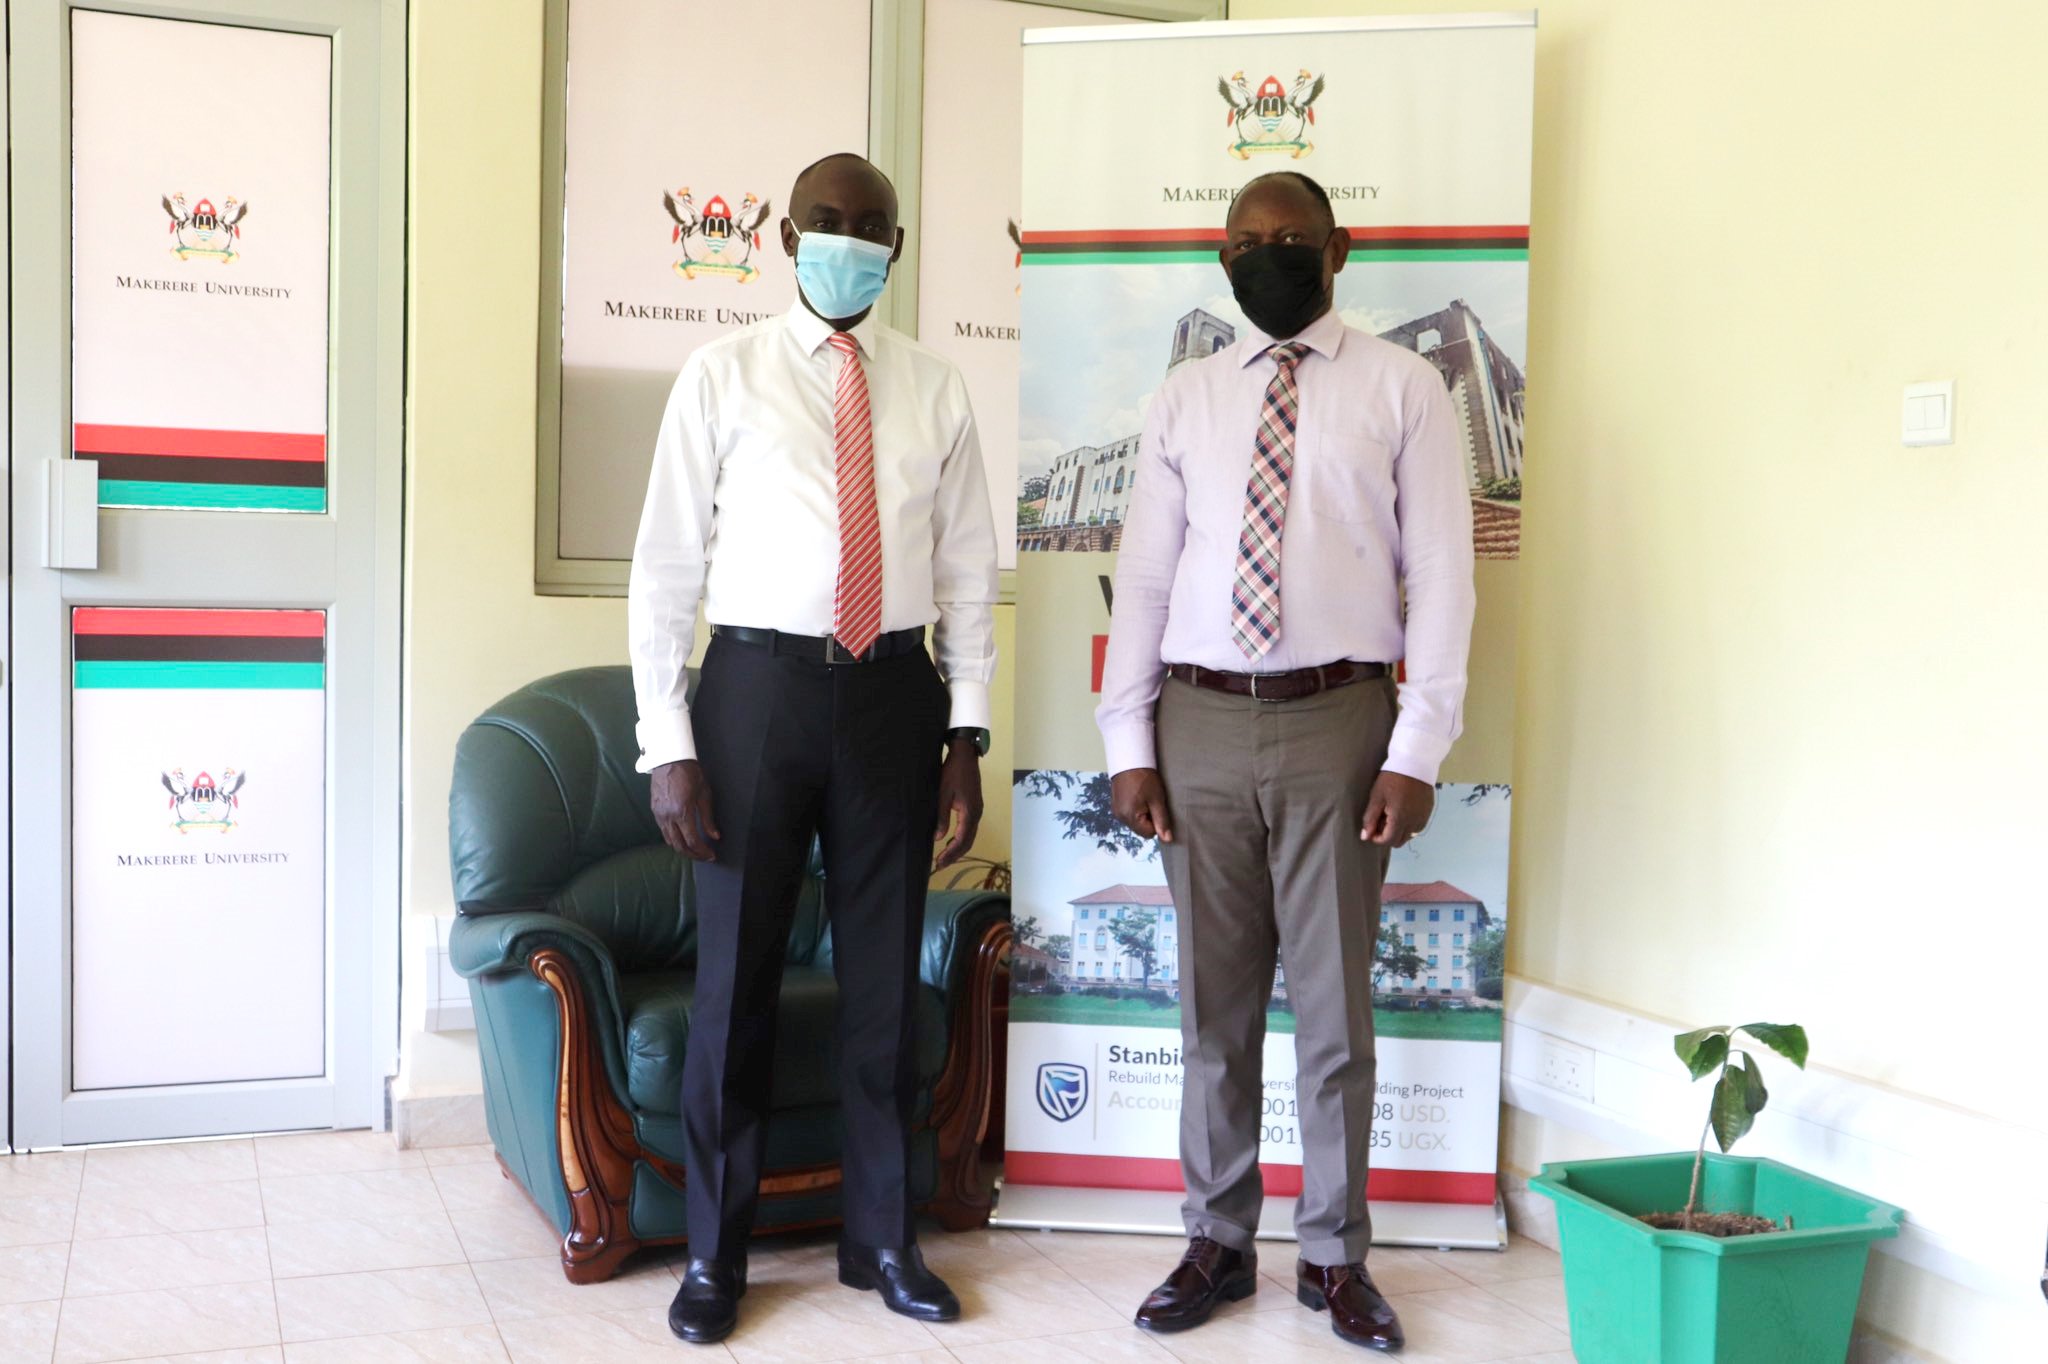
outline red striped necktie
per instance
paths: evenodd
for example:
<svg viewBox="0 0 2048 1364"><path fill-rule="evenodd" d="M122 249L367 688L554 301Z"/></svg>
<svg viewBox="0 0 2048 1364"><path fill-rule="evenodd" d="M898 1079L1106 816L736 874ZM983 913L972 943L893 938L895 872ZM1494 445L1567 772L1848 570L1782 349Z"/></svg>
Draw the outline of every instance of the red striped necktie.
<svg viewBox="0 0 2048 1364"><path fill-rule="evenodd" d="M843 356L837 380L834 414L835 464L840 540L840 556L835 602L834 638L849 654L865 655L881 632L883 559L874 476L872 422L868 390L856 340L850 333L834 332L829 342Z"/></svg>
<svg viewBox="0 0 2048 1364"><path fill-rule="evenodd" d="M1294 459L1299 400L1295 368L1309 347L1298 343L1273 346L1269 351L1278 368L1265 393L1247 495L1233 593L1231 620L1234 641L1248 660L1259 661L1277 642L1281 628L1280 578L1282 537Z"/></svg>

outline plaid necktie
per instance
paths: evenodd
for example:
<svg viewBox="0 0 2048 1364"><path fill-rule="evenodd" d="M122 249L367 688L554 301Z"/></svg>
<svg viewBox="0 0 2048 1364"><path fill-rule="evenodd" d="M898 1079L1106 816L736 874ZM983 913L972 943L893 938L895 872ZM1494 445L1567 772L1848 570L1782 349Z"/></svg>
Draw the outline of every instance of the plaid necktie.
<svg viewBox="0 0 2048 1364"><path fill-rule="evenodd" d="M1271 649L1280 635L1280 592L1281 546L1290 481L1293 468L1299 401L1295 367L1309 348L1301 344L1282 344L1268 349L1278 368L1266 390L1247 495L1233 591L1231 621L1234 641L1248 660L1257 661Z"/></svg>
<svg viewBox="0 0 2048 1364"><path fill-rule="evenodd" d="M849 654L865 655L881 632L882 604L882 550L874 476L872 427L869 394L855 339L849 333L835 332L829 342L843 357L837 380L834 415L835 467L840 538L840 555L835 600L834 638Z"/></svg>

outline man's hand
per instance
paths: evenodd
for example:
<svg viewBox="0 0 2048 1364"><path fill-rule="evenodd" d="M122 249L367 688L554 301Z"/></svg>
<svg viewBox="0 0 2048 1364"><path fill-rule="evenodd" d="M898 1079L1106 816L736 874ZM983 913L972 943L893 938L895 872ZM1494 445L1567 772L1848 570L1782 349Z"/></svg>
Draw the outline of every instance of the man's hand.
<svg viewBox="0 0 2048 1364"><path fill-rule="evenodd" d="M699 761L692 759L663 764L651 773L651 808L666 843L675 850L701 862L716 860L714 844L721 836L714 822L712 794Z"/></svg>
<svg viewBox="0 0 2048 1364"><path fill-rule="evenodd" d="M1140 837L1172 842L1173 838L1164 785L1157 770L1149 767L1129 769L1116 774L1112 780L1112 809L1117 818Z"/></svg>
<svg viewBox="0 0 2048 1364"><path fill-rule="evenodd" d="M939 788L939 814L933 839L947 839L934 861L934 872L949 866L971 851L983 812L983 802L978 749L971 739L959 738L952 741L942 767Z"/></svg>
<svg viewBox="0 0 2048 1364"><path fill-rule="evenodd" d="M1434 810L1434 789L1432 785L1399 773L1382 770L1371 791L1360 834L1361 840L1396 848L1402 847L1426 827Z"/></svg>

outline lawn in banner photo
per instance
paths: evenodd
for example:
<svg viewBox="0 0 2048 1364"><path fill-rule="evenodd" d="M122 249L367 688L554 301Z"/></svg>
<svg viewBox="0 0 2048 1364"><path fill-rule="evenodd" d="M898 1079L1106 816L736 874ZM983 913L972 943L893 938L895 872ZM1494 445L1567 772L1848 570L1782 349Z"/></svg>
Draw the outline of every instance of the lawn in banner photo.
<svg viewBox="0 0 2048 1364"><path fill-rule="evenodd" d="M1077 994L1012 995L1010 1021L1174 1029L1181 1028L1181 1014L1177 1003L1136 999L1109 999ZM1378 1037L1462 1041L1499 1041L1502 1036L1502 1014L1498 1006L1428 1012L1375 1009L1375 1032ZM1290 1011L1268 1010L1267 1031L1272 1034L1293 1034L1296 1019Z"/></svg>
<svg viewBox="0 0 2048 1364"><path fill-rule="evenodd" d="M1016 1021L1179 1027L1179 918L1160 865L1158 845L1126 830L1111 812L1107 773L1039 769L1015 772L1013 912L1018 944L1013 962L1011 1016ZM1382 1036L1498 1041L1504 966L1506 877L1511 794L1506 784L1439 784L1435 814L1424 833L1391 855L1373 956L1377 1025ZM1294 1031L1285 971L1276 969L1267 1026L1274 1032Z"/></svg>
<svg viewBox="0 0 2048 1364"><path fill-rule="evenodd" d="M1026 551L1116 549L1137 471L1136 448L1151 397L1171 371L1230 346L1249 329L1217 262L1042 264L1027 256L1021 305L1024 334L1055 340L1025 347L1021 357L1019 429L1019 550ZM1471 479L1477 547L1483 558L1514 558L1518 552L1527 297L1527 259L1381 260L1354 258L1336 281L1336 306L1349 325L1419 353L1434 363L1463 414L1464 458Z"/></svg>

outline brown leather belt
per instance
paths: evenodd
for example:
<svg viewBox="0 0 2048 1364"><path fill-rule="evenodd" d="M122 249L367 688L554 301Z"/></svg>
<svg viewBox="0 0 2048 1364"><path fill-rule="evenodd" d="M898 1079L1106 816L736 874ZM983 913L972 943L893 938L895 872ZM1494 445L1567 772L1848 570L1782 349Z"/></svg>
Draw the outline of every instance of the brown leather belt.
<svg viewBox="0 0 2048 1364"><path fill-rule="evenodd" d="M1385 678L1391 673L1388 664L1341 661L1336 663L1281 673L1249 674L1209 670L1190 664L1170 664L1167 673L1175 679L1200 688L1253 698L1265 702L1282 702L1296 700L1361 681Z"/></svg>

